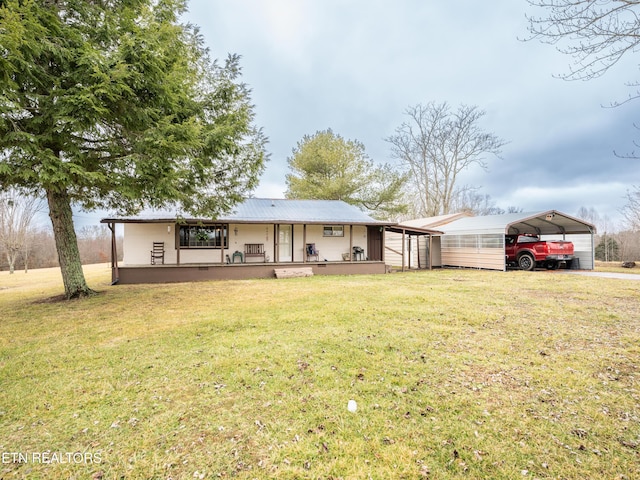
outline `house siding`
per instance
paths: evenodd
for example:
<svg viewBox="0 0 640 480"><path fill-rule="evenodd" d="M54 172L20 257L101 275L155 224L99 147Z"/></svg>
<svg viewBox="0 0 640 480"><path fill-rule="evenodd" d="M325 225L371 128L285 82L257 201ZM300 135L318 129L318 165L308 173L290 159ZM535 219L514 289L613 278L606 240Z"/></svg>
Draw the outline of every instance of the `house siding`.
<svg viewBox="0 0 640 480"><path fill-rule="evenodd" d="M134 265L150 264L150 252L152 248L153 242L164 242L165 248L165 263L176 263L177 257L175 247L175 225L171 223L156 223L152 224L124 224L123 249L123 264Z"/></svg>
<svg viewBox="0 0 640 480"><path fill-rule="evenodd" d="M447 266L453 266L473 268L491 269L496 270L505 270L505 256L504 249L497 251L499 249L473 248L452 248L442 247L441 254L442 265Z"/></svg>
<svg viewBox="0 0 640 480"><path fill-rule="evenodd" d="M506 266L505 259L504 235L499 233L487 233L477 234L465 232L460 234L441 236L441 261L444 266L455 266L473 268L480 268L498 270L505 270Z"/></svg>
<svg viewBox="0 0 640 480"><path fill-rule="evenodd" d="M225 263L227 255L231 256L235 251L244 252L244 245L248 243L264 244L266 262L273 262L275 258L275 247L274 236L276 232L276 224L236 224L230 223L228 230L228 246L223 251L219 248L180 248L180 264L208 264ZM176 225L171 223L124 223L123 260L122 265L149 265L153 242L165 242L165 264L178 264L178 252L176 246ZM344 225L344 237L323 237L323 225L306 225L306 243L315 243L320 253L319 261L343 261L343 254L349 253L350 245L350 225ZM306 262L305 247L305 229L304 225L294 224L292 239L293 262ZM367 227L362 225L353 225L353 245L365 249L364 258L368 258L367 245ZM263 262L261 258L246 258L245 263Z"/></svg>

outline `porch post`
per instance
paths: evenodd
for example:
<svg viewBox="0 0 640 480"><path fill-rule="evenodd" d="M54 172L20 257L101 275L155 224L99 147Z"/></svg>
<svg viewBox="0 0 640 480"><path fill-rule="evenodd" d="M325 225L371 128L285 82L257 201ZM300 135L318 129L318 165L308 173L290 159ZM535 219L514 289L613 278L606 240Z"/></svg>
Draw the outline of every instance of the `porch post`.
<svg viewBox="0 0 640 480"><path fill-rule="evenodd" d="M306 249L307 241L307 225L303 223L303 263L307 262L307 253Z"/></svg>
<svg viewBox="0 0 640 480"><path fill-rule="evenodd" d="M115 229L115 223L109 223L108 227L111 231L111 257L112 279L112 284L116 284L119 279L118 263L117 256L117 249Z"/></svg>
<svg viewBox="0 0 640 480"><path fill-rule="evenodd" d="M223 266L225 265L224 259L225 245L225 240L227 240L229 226L227 224L226 228L225 225L220 225L221 241L221 254L220 261Z"/></svg>
<svg viewBox="0 0 640 480"><path fill-rule="evenodd" d="M403 229L402 234L402 267L401 271L404 272L405 270L405 265L406 239L406 231L407 230Z"/></svg>
<svg viewBox="0 0 640 480"><path fill-rule="evenodd" d="M279 261L279 237L278 239L279 233L279 224L274 224L274 263L278 263Z"/></svg>
<svg viewBox="0 0 640 480"><path fill-rule="evenodd" d="M382 239L381 246L382 250L381 255L381 259L385 264L386 262L386 227L381 227L383 228L382 233Z"/></svg>
<svg viewBox="0 0 640 480"><path fill-rule="evenodd" d="M353 251L353 225L350 225L350 237L349 246L350 244L349 251L350 261L353 262L353 256L354 258Z"/></svg>
<svg viewBox="0 0 640 480"><path fill-rule="evenodd" d="M180 251L181 253L180 244L180 225L176 222L174 225L174 240L176 251L176 263L179 267L180 263Z"/></svg>

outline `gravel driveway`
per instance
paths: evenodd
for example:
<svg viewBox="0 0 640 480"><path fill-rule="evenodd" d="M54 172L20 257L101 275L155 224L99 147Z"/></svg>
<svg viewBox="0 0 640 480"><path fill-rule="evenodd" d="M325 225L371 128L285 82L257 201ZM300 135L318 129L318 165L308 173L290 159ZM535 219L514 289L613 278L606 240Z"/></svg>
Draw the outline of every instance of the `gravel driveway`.
<svg viewBox="0 0 640 480"><path fill-rule="evenodd" d="M606 278L610 278L640 281L640 274L632 274L605 272L584 271L576 270L561 270L557 272L586 276Z"/></svg>

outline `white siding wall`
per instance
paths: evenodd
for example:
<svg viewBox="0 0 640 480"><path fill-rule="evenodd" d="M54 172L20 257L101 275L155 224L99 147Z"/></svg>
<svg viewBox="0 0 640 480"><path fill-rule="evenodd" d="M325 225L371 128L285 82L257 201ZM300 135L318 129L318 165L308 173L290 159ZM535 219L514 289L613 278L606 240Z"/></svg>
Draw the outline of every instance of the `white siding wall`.
<svg viewBox="0 0 640 480"><path fill-rule="evenodd" d="M175 225L171 223L125 223L123 247L124 252L123 265L148 265L153 242L165 242L165 264L177 264L177 254L175 240ZM244 243L264 243L267 261L274 261L274 224L229 224L228 248L224 249L224 256L230 255L235 251L244 252ZM343 261L342 255L349 252L350 240L349 225L344 225L344 237L323 237L323 225L307 225L306 243L315 243L320 253L319 261ZM199 263L220 263L222 259L221 249L205 248L181 248L180 253L180 264ZM295 263L305 260L303 225L294 225L293 246ZM353 226L353 245L362 247L365 251L364 258L367 258L367 226ZM261 259L251 258L247 261L261 261Z"/></svg>
<svg viewBox="0 0 640 480"><path fill-rule="evenodd" d="M593 237L589 234L575 234L571 235L545 235L541 236L541 239L546 240L562 240L571 241L574 245L574 256L579 259L580 269L587 270L592 270L595 268L594 261L594 256L595 248L593 244Z"/></svg>
<svg viewBox="0 0 640 480"><path fill-rule="evenodd" d="M270 224L229 224L229 236L228 249L227 254L231 255L236 251L244 253L245 249L245 244L263 244L265 252L265 261L273 261L275 257L274 252L274 243L273 239L274 233L274 225ZM262 262L262 258L258 257L251 257L244 260L247 262ZM181 259L183 252L181 251Z"/></svg>
<svg viewBox="0 0 640 480"><path fill-rule="evenodd" d="M349 253L350 243L350 229L349 225L344 225L344 236L325 237L323 234L323 225L308 225L306 232L306 243L315 243L316 248L319 252L319 257L320 261L342 261L344 253ZM368 257L367 248L367 230L366 226L357 225L353 227L353 245L365 249L364 258ZM296 226L296 240L295 255L296 261L302 261L305 247L302 237L303 226Z"/></svg>
<svg viewBox="0 0 640 480"><path fill-rule="evenodd" d="M153 242L164 242L165 246L165 263L176 263L175 238L174 224L147 224L125 223L123 233L123 265L141 265L150 264L150 252L152 249Z"/></svg>

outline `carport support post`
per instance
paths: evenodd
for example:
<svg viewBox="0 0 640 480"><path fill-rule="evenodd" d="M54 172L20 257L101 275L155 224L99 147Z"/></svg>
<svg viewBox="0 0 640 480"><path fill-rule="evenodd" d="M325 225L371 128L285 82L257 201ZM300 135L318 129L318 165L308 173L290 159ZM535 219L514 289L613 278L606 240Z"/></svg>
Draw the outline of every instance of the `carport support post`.
<svg viewBox="0 0 640 480"><path fill-rule="evenodd" d="M590 228L589 228L591 232L591 270L595 270L595 254L594 235L594 229ZM606 248L605 247L605 250L606 252ZM606 246L606 242L605 245Z"/></svg>

